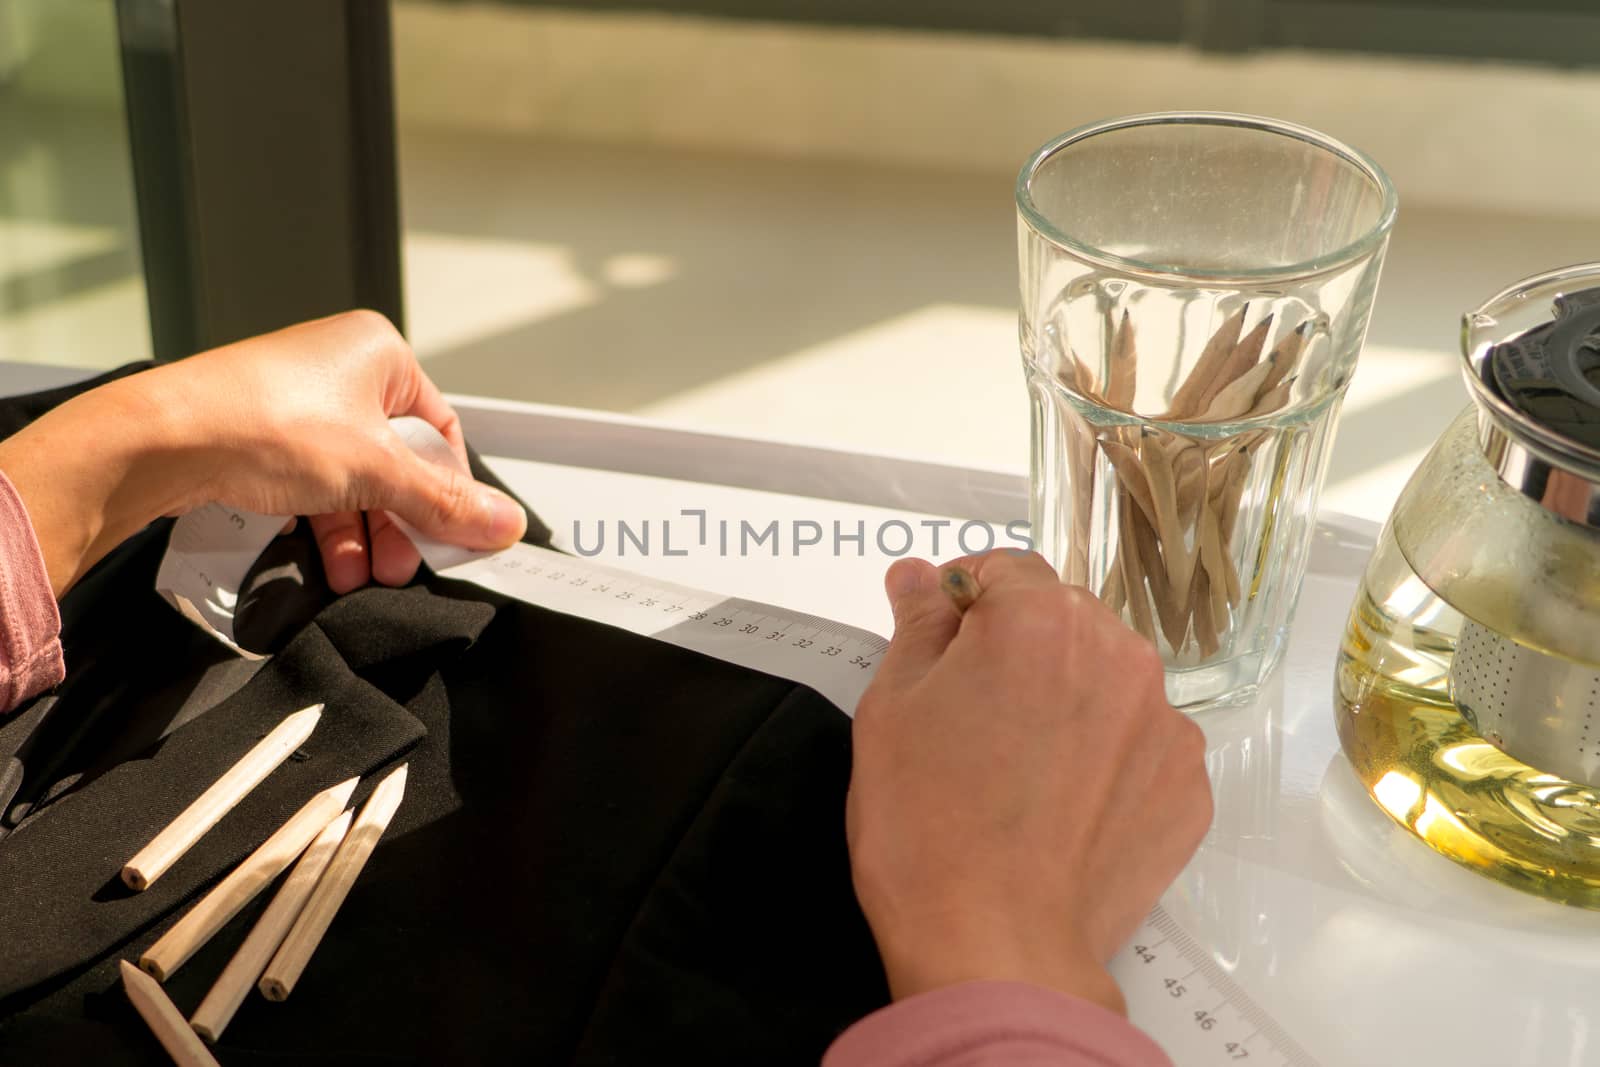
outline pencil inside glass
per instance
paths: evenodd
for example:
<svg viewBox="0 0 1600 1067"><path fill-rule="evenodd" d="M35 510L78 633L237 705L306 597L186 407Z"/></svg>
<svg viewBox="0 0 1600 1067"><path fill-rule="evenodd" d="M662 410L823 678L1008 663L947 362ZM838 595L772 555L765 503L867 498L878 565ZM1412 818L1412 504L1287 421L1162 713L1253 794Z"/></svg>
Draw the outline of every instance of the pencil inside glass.
<svg viewBox="0 0 1600 1067"><path fill-rule="evenodd" d="M1388 179L1367 157L1312 130L1271 119L1215 113L1166 113L1111 120L1065 134L1028 159L1018 179L1021 348L1033 411L1031 523L1037 545L1065 581L1092 589L1163 653L1169 701L1187 708L1246 700L1281 658L1314 527L1316 505L1340 401L1362 346L1396 201Z"/></svg>

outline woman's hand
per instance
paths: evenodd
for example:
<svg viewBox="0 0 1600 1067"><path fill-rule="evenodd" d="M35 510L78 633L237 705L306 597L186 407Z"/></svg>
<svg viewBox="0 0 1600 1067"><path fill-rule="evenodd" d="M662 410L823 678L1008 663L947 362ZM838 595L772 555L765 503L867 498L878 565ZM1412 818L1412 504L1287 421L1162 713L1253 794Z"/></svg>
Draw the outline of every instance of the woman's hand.
<svg viewBox="0 0 1600 1067"><path fill-rule="evenodd" d="M1051 987L1124 1011L1121 994L1104 968L1194 851L1209 825L1212 812L1202 732L1167 703L1157 652L1085 590L1063 584L1039 556L997 552L960 561L982 590L964 616L941 590L934 567L916 559L895 563L885 579L896 619L895 636L854 721L854 767L846 816L856 892L873 930L896 999L970 979L1011 979Z"/></svg>
<svg viewBox="0 0 1600 1067"><path fill-rule="evenodd" d="M404 340L380 314L358 310L222 347L115 382L76 397L0 444L0 467L16 486L29 510L58 597L115 545L156 517L217 501L261 514L310 515L332 589L342 593L374 579L391 586L409 581L421 560L385 512L392 512L433 537L472 548L502 548L520 538L527 516L512 499L463 475L415 457L386 424L389 416L417 415L436 427L465 461L459 420L421 369Z"/></svg>

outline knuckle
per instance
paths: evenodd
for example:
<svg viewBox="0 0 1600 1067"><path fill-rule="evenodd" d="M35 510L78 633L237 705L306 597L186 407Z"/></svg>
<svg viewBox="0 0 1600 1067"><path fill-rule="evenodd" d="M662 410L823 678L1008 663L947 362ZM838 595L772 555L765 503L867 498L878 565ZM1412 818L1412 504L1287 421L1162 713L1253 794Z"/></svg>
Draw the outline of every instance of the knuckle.
<svg viewBox="0 0 1600 1067"><path fill-rule="evenodd" d="M868 688L859 701L854 716L854 730L858 734L865 729L870 729L884 713L883 707L885 700L880 686L874 684Z"/></svg>
<svg viewBox="0 0 1600 1067"><path fill-rule="evenodd" d="M1214 799L1206 763L1207 745L1203 730L1188 716L1173 709L1167 721L1165 753L1161 760L1162 768L1161 777L1182 800L1176 807L1182 814L1178 822L1177 834L1191 851L1207 833L1214 818Z"/></svg>
<svg viewBox="0 0 1600 1067"><path fill-rule="evenodd" d="M1029 589L1020 591L1015 595L1014 602L1001 619L1001 627L1006 637L1012 640L1031 643L1040 642L1060 646L1070 640L1075 628L1074 614L1069 604L1053 589Z"/></svg>
<svg viewBox="0 0 1600 1067"><path fill-rule="evenodd" d="M1058 595L1064 607L1064 611L1082 627L1098 629L1108 633L1115 633L1118 620L1109 611L1097 596L1084 587L1060 583Z"/></svg>
<svg viewBox="0 0 1600 1067"><path fill-rule="evenodd" d="M1060 583L1054 570L1038 552L1023 552L1011 549L994 549L982 554L968 557L962 562L983 581L992 582L1002 580L1041 585L1052 585Z"/></svg>
<svg viewBox="0 0 1600 1067"><path fill-rule="evenodd" d="M1139 670L1164 688L1165 666L1161 655L1155 644L1140 637L1135 650L1136 662Z"/></svg>
<svg viewBox="0 0 1600 1067"><path fill-rule="evenodd" d="M1193 719L1181 712L1173 711L1179 720L1176 726L1176 747L1179 758L1185 762L1197 765L1203 768L1207 749L1207 744L1204 731Z"/></svg>
<svg viewBox="0 0 1600 1067"><path fill-rule="evenodd" d="M1193 796L1185 806L1192 820L1188 836L1191 849L1202 840L1211 827L1214 817L1214 798L1208 782L1202 775L1192 792Z"/></svg>
<svg viewBox="0 0 1600 1067"><path fill-rule="evenodd" d="M355 339L357 349L375 359L391 358L397 353L409 354L410 350L408 344L390 320L380 312L369 309L353 309L339 314L335 321Z"/></svg>
<svg viewBox="0 0 1600 1067"><path fill-rule="evenodd" d="M1058 591L1063 601L1076 611L1094 610L1100 603L1099 599L1083 586L1067 583L1059 583Z"/></svg>
<svg viewBox="0 0 1600 1067"><path fill-rule="evenodd" d="M312 526L314 537L318 547L325 551L350 539L362 532L361 526L347 516L341 514L334 516L321 516L313 517Z"/></svg>
<svg viewBox="0 0 1600 1067"><path fill-rule="evenodd" d="M360 334L380 339L398 338L399 334L390 320L383 313L367 308L345 310L334 317L335 322Z"/></svg>
<svg viewBox="0 0 1600 1067"><path fill-rule="evenodd" d="M1122 642L1121 657L1132 676L1142 682L1162 681L1164 675L1164 665L1159 651L1153 643L1130 630L1121 630L1118 635Z"/></svg>
<svg viewBox="0 0 1600 1067"><path fill-rule="evenodd" d="M851 725L853 741L858 754L877 751L886 746L895 748L896 722L900 720L896 713L897 707L903 706L907 699L904 685L898 686L899 696L886 684L874 683L863 695L856 708Z"/></svg>

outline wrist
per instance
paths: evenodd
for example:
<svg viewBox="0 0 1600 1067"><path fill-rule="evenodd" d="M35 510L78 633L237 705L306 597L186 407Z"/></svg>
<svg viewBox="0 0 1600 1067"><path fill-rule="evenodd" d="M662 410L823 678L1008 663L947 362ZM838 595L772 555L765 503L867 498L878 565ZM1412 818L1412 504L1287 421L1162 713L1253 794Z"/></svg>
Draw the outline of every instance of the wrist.
<svg viewBox="0 0 1600 1067"><path fill-rule="evenodd" d="M185 512L210 500L209 486L226 450L223 421L209 417L210 408L197 397L188 362L158 368L114 382L81 398L101 404L102 417L113 425L128 427L125 435L111 447L122 472L119 486L114 488L112 506L134 530L159 517Z"/></svg>
<svg viewBox="0 0 1600 1067"><path fill-rule="evenodd" d="M203 448L198 446L194 428L185 426L185 412L163 404L161 394L140 381L156 371L113 382L64 402L0 445L0 464L24 501L56 596L62 595L86 570L122 541L159 516L183 510L194 500L194 483L204 470Z"/></svg>
<svg viewBox="0 0 1600 1067"><path fill-rule="evenodd" d="M1017 981L1048 988L1093 1002L1119 1014L1127 1014L1123 994L1102 963L1069 930L1048 938L1016 928L1012 922L986 922L967 915L955 921L907 926L880 934L878 923L873 926L893 998L899 1000L933 990L972 981Z"/></svg>

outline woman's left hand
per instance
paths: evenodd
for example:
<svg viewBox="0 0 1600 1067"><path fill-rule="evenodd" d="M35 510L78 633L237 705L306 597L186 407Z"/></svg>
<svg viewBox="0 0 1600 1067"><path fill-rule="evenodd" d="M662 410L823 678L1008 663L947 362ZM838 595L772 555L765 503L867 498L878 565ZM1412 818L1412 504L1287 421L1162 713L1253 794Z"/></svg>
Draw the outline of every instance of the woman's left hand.
<svg viewBox="0 0 1600 1067"><path fill-rule="evenodd" d="M74 398L0 444L0 467L15 485L27 507L58 597L114 546L157 516L181 513L213 500L261 514L310 515L332 589L344 593L373 579L392 586L410 581L420 562L416 550L389 518L391 512L432 537L474 549L501 549L522 537L527 516L512 499L458 471L428 463L413 454L387 424L391 416L416 415L439 430L466 465L459 421L388 320L373 312L349 312L252 338L114 382Z"/></svg>

